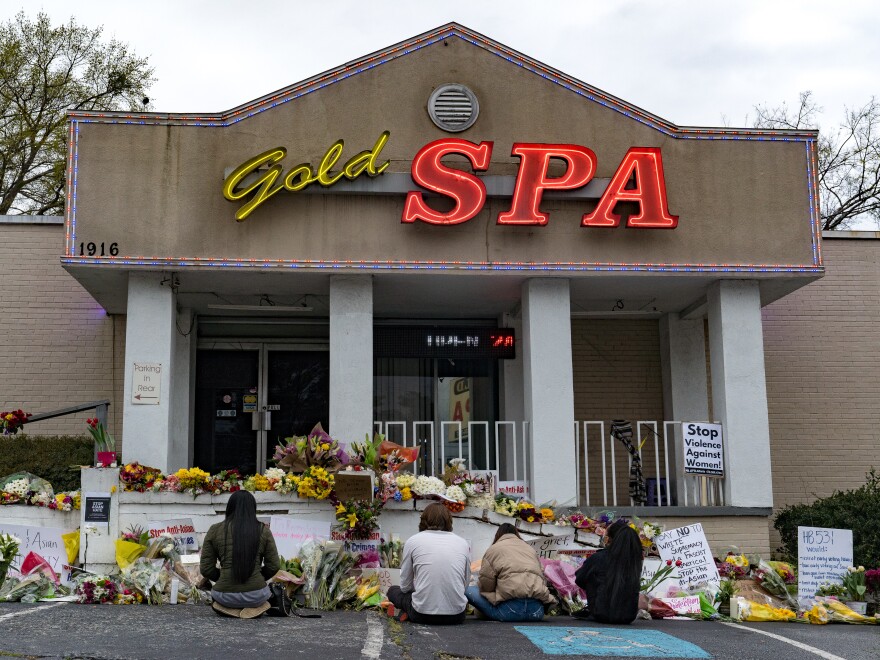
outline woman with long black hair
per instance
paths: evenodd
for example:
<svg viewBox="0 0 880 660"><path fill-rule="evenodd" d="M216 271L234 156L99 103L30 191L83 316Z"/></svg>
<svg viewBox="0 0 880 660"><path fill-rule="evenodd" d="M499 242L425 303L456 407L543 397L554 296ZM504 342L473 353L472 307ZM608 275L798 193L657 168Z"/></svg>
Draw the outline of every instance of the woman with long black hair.
<svg viewBox="0 0 880 660"><path fill-rule="evenodd" d="M617 521L606 529L604 550L600 550L588 558L576 573L576 583L587 593L588 611L576 615L611 624L630 624L637 617L641 574L643 559L643 550L638 534L624 521Z"/></svg>
<svg viewBox="0 0 880 660"><path fill-rule="evenodd" d="M214 583L211 594L214 601L213 607L218 613L241 618L254 618L261 615L269 609L270 589L265 582L279 571L280 564L276 546L268 527L256 520L256 498L249 492L241 490L231 494L226 507L225 520L210 527L203 543L200 565L201 574Z"/></svg>

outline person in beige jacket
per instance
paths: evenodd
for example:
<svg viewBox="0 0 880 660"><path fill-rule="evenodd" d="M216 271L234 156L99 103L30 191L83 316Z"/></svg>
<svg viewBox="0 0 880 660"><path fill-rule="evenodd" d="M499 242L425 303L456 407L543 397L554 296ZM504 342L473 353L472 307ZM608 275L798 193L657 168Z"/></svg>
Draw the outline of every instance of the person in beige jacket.
<svg viewBox="0 0 880 660"><path fill-rule="evenodd" d="M553 604L555 600L548 590L541 565L535 550L521 539L513 524L506 523L500 526L492 544L483 557L477 586L467 587L465 594L469 602L488 619L499 621L540 621L544 617L544 604Z"/></svg>

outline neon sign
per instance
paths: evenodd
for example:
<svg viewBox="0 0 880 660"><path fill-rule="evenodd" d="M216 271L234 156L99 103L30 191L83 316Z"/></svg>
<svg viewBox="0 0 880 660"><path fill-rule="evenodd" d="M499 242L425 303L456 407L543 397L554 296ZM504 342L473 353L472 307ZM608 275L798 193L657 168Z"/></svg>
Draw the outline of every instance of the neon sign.
<svg viewBox="0 0 880 660"><path fill-rule="evenodd" d="M444 225L459 224L472 218L482 209L486 199L485 184L475 174L446 167L441 161L442 156L457 154L467 157L475 171L487 170L493 146L493 142L482 142L478 145L462 139L445 138L430 143L421 149L413 160L411 171L414 182L431 191L452 198L456 204L450 212L439 212L426 205L421 192L409 191L401 220L405 224L419 220L429 224ZM578 145L564 144L515 143L511 154L520 158L520 163L510 210L498 214L496 222L500 225L546 225L550 217L538 208L544 190L572 190L586 185L595 175L597 160L593 150ZM626 227L675 229L679 217L669 213L660 148L651 147L632 147L626 153L594 211L583 216L581 225L595 227L618 227L621 217L613 212L617 202L633 202L639 206L639 214L628 216ZM552 158L564 160L567 168L561 176L548 177L548 169Z"/></svg>
<svg viewBox="0 0 880 660"><path fill-rule="evenodd" d="M280 184L275 185L284 170L280 163L288 152L283 146L271 149L249 159L237 167L224 181L223 194L228 201L236 201L253 196L235 212L236 221L242 222L257 208L281 190L299 191L314 183L326 187L330 187L344 177L351 181L365 173L370 177L379 176L389 165L389 161L377 164L379 156L391 133L385 130L378 138L372 149L362 151L346 161L341 171L331 174L331 169L341 157L345 142L341 139L330 146L315 171L310 163L302 163L292 168L283 178ZM245 179L253 174L258 176L255 181L245 183ZM259 170L268 164L268 170Z"/></svg>

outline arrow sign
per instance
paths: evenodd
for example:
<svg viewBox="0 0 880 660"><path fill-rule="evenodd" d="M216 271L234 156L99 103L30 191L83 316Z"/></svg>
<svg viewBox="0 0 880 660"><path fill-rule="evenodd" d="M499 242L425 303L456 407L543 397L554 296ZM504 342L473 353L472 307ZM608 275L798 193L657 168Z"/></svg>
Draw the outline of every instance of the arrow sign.
<svg viewBox="0 0 880 660"><path fill-rule="evenodd" d="M147 404L158 405L161 397L162 365L157 363L133 363L132 368L132 377L131 400L132 404Z"/></svg>

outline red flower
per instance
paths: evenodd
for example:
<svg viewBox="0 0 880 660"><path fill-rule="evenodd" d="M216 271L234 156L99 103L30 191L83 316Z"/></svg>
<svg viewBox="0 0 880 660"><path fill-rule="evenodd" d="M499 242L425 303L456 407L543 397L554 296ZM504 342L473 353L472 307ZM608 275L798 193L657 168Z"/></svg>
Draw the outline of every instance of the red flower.
<svg viewBox="0 0 880 660"><path fill-rule="evenodd" d="M679 567L682 565L682 561L680 560L676 560L675 563L676 566Z"/></svg>
<svg viewBox="0 0 880 660"><path fill-rule="evenodd" d="M672 560L667 560L666 562L667 566L671 566L673 564Z"/></svg>

